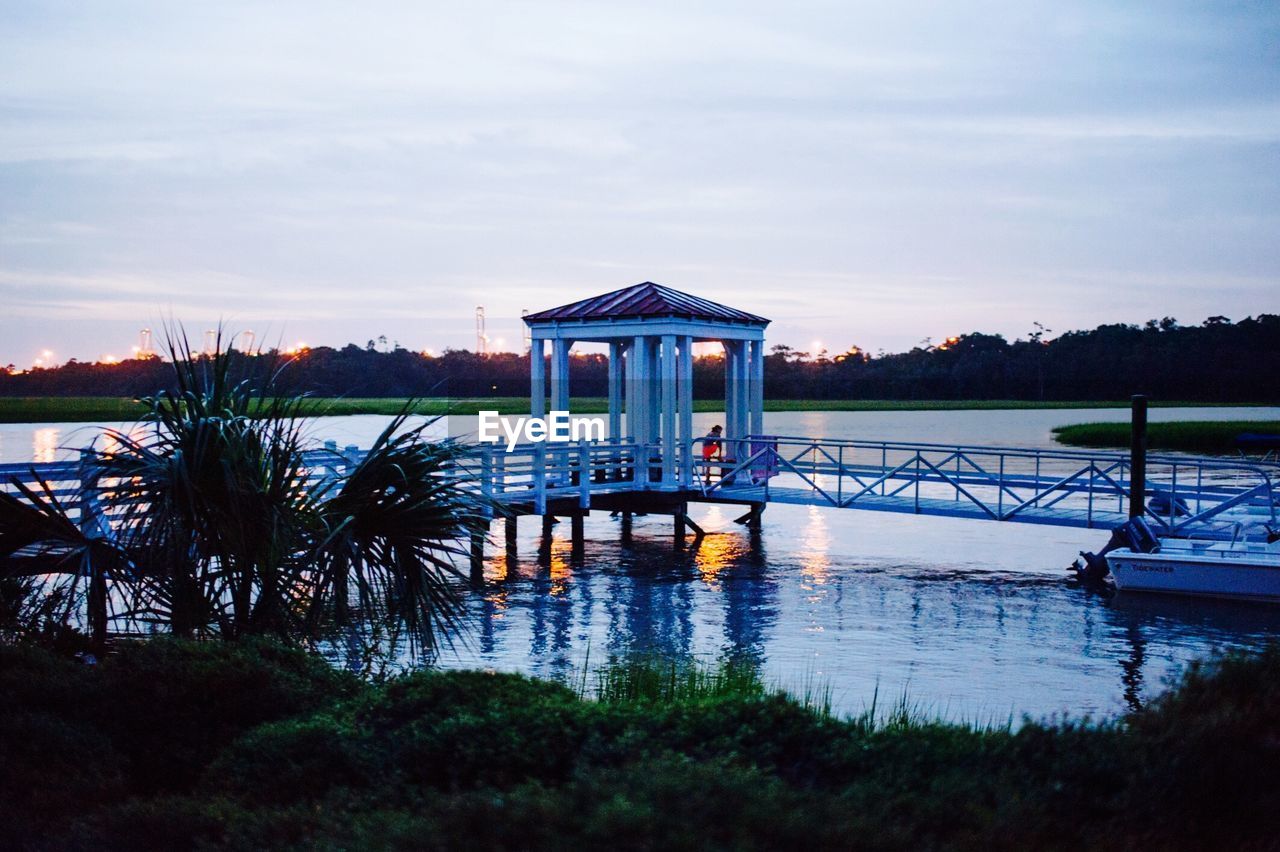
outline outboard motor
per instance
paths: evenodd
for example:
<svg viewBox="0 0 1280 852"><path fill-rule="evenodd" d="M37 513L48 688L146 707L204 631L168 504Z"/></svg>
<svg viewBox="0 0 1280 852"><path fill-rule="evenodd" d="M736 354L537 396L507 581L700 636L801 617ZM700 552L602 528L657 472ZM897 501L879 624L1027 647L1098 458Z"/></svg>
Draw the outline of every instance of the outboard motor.
<svg viewBox="0 0 1280 852"><path fill-rule="evenodd" d="M1145 520L1138 516L1113 530L1105 547L1097 553L1080 552L1080 556L1085 560L1084 566L1079 568L1079 562L1073 565L1079 580L1086 583L1094 584L1103 582L1110 572L1105 558L1108 553L1117 549L1126 548L1134 552L1145 553L1154 552L1158 547L1158 539Z"/></svg>

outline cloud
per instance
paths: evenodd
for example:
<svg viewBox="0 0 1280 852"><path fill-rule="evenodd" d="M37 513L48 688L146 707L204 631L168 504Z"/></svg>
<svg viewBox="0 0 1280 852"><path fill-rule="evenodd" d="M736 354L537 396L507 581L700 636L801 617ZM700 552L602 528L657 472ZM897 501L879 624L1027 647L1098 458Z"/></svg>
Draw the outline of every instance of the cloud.
<svg viewBox="0 0 1280 852"><path fill-rule="evenodd" d="M85 2L21 7L0 23L0 294L8 299L0 362L27 352L27 327L104 317L125 327L163 312L277 323L316 322L337 344L369 334L365 323L396 323L406 346L468 345L468 313L481 302L515 340L519 309L544 307L645 279L661 280L775 317L777 334L890 347L967 325L1016 334L1036 318L1059 328L1121 314L1263 311L1280 267L1274 236L1280 212L1280 63L1274 62L1280 11L1269 6L1132 8L1109 3L989 5L798 3L675 4L481 3L444 8L395 3L170 4ZM86 332L84 356L103 345Z"/></svg>

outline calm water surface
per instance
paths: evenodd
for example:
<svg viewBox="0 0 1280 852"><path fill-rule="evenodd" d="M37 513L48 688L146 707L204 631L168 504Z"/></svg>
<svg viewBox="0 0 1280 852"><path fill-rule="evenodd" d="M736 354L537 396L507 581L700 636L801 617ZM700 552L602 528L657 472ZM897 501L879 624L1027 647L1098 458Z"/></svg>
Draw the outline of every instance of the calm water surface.
<svg viewBox="0 0 1280 852"><path fill-rule="evenodd" d="M558 526L549 553L540 557L538 519L521 519L516 553L503 553L501 523L496 523L486 589L468 597L472 617L456 653L446 653L440 665L517 670L550 677L567 677L586 663L635 650L694 655L710 662L728 654L753 657L767 678L790 688L828 687L839 710L857 713L878 689L882 700L905 694L925 710L950 718L1002 722L1010 718L1114 714L1151 698L1182 665L1215 649L1258 646L1280 634L1280 606L1122 595L1106 600L1065 584L1065 569L1080 549L1098 549L1106 535L1095 531L774 504L765 512L763 530L755 539L733 522L734 506L699 506L691 516L710 533L698 548L674 549L670 517L637 517L630 540L624 543L620 521L598 512L587 520L584 559L572 561L567 522ZM774 434L1052 447L1050 428L1063 423L1126 419L1126 411L1096 410L809 413L766 414L766 428ZM52 460L92 439L100 424L0 425L0 461ZM378 415L316 420L315 438L365 446L387 421ZM1152 409L1152 419L1280 419L1278 408ZM699 414L695 426L704 431L717 417Z"/></svg>

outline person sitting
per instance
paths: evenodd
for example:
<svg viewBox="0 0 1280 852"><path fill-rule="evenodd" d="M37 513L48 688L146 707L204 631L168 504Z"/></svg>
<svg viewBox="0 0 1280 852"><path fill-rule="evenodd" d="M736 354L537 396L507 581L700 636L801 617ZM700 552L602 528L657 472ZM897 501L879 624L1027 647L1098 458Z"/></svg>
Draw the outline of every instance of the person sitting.
<svg viewBox="0 0 1280 852"><path fill-rule="evenodd" d="M710 485L712 468L710 464L711 460L723 458L722 443L721 438L723 430L721 425L714 425L706 435L702 447L702 457L705 469L706 484Z"/></svg>

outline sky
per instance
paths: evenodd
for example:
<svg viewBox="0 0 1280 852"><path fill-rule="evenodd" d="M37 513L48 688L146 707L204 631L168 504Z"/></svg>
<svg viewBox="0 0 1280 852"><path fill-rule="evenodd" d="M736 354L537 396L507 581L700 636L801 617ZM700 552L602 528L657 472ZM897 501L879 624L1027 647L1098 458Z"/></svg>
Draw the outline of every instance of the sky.
<svg viewBox="0 0 1280 852"><path fill-rule="evenodd" d="M1186 323L1280 311L1280 3L954 2L334 3L0 2L0 362L28 366L48 348L56 361L127 353L140 328L178 320L197 333L221 321L271 342L342 345L383 336L410 349L475 347L474 307L484 305L493 343L518 348L521 315L650 279L772 318L768 343L896 351L970 330L1024 337L1038 321L1056 332L1171 315Z"/></svg>

